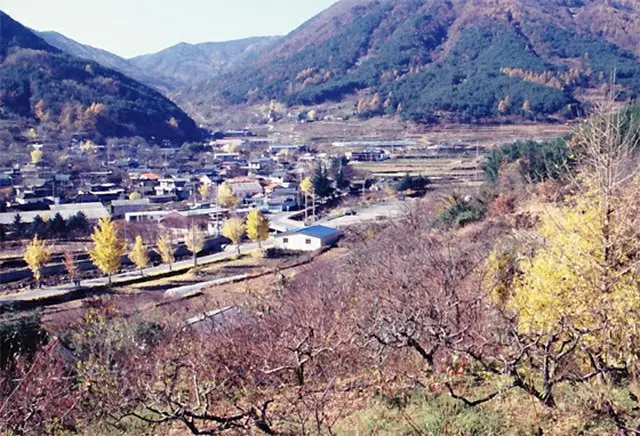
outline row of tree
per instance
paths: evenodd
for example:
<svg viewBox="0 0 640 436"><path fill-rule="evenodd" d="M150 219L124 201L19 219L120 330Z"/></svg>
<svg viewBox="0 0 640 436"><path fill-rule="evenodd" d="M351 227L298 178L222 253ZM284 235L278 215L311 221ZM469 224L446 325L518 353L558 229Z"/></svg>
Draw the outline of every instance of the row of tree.
<svg viewBox="0 0 640 436"><path fill-rule="evenodd" d="M31 223L25 223L19 213L14 216L13 222L9 225L0 224L0 241L4 241L10 238L17 239L22 239L25 235L32 238L35 234L44 239L53 238L61 239L65 238L86 236L90 230L90 226L86 215L81 211L65 220L60 213L56 213L51 219L47 216L36 215Z"/></svg>
<svg viewBox="0 0 640 436"><path fill-rule="evenodd" d="M108 218L104 218L99 221L92 234L93 248L88 251L90 259L101 272L108 276L110 285L112 275L120 269L123 257L127 252L127 245L119 233L115 223ZM245 220L238 217L228 219L224 224L222 234L236 245L238 254L240 254L240 245L245 235L251 240L258 243L259 247L269 236L269 222L260 210L255 209L250 212ZM40 285L44 266L49 262L52 256L50 247L36 233L25 249L24 258L38 285ZM150 249L145 243L141 235L137 235L128 253L128 257L143 276L144 269L150 264ZM165 264L169 265L170 271L175 260L176 247L172 238L167 232L159 235L156 241L155 250ZM197 266L197 255L204 249L206 239L204 234L197 225L192 225L184 238L184 243L193 256L194 266ZM78 269L73 256L68 252L65 256L64 263L70 278L75 282L78 274Z"/></svg>

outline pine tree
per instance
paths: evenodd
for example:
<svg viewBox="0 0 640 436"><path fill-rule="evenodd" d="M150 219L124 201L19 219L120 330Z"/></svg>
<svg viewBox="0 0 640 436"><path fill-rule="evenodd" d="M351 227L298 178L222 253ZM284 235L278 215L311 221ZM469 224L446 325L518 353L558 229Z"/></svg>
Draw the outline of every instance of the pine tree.
<svg viewBox="0 0 640 436"><path fill-rule="evenodd" d="M269 238L269 222L267 219L259 209L254 209L247 216L246 228L247 236L253 241L258 243L259 248L262 248L261 243Z"/></svg>
<svg viewBox="0 0 640 436"><path fill-rule="evenodd" d="M47 234L47 224L44 220L40 215L36 215L33 220L29 228L29 235L38 235L43 238L45 238Z"/></svg>
<svg viewBox="0 0 640 436"><path fill-rule="evenodd" d="M331 183L330 179L328 177L326 168L320 164L316 166L312 180L313 184L314 192L314 196L317 196L321 198L325 198L330 196L332 192Z"/></svg>
<svg viewBox="0 0 640 436"><path fill-rule="evenodd" d="M26 225L22 220L22 218L20 214L19 213L14 216L14 219L12 225L12 231L14 235L15 238L18 239L22 237L25 229Z"/></svg>
<svg viewBox="0 0 640 436"><path fill-rule="evenodd" d="M116 230L115 225L109 218L101 218L91 237L94 243L94 248L88 252L92 261L98 268L101 271L108 276L109 285L112 285L112 274L116 272L120 267L123 256L126 250L126 246L119 236Z"/></svg>
<svg viewBox="0 0 640 436"><path fill-rule="evenodd" d="M169 270L172 271L172 265L175 261L175 250L171 239L168 234L163 234L158 237L156 244L156 249L163 261L165 263L169 265Z"/></svg>
<svg viewBox="0 0 640 436"><path fill-rule="evenodd" d="M197 226L193 225L188 233L185 237L184 241L186 246L191 253L192 251L194 267L197 266L197 255L204 247L204 236L200 230Z"/></svg>
<svg viewBox="0 0 640 436"><path fill-rule="evenodd" d="M71 216L68 220L67 224L67 228L69 232L74 232L80 234L84 234L88 231L89 224L85 214L81 210L75 215Z"/></svg>
<svg viewBox="0 0 640 436"><path fill-rule="evenodd" d="M222 235L229 239L235 244L237 249L237 253L240 254L240 245L243 236L245 232L245 226L243 220L240 218L231 218L226 221L223 227L222 231Z"/></svg>
<svg viewBox="0 0 640 436"><path fill-rule="evenodd" d="M53 219L48 222L49 234L56 237L62 237L66 234L67 230L67 224L64 219L60 213L56 213Z"/></svg>
<svg viewBox="0 0 640 436"><path fill-rule="evenodd" d="M135 239L133 246L128 256L129 258L141 272L142 276L144 268L148 265L149 261L148 250L146 246L143 241L142 237L139 234Z"/></svg>
<svg viewBox="0 0 640 436"><path fill-rule="evenodd" d="M24 259L32 273L34 278L40 287L42 268L51 258L51 253L45 242L39 239L37 233L27 246L24 253Z"/></svg>

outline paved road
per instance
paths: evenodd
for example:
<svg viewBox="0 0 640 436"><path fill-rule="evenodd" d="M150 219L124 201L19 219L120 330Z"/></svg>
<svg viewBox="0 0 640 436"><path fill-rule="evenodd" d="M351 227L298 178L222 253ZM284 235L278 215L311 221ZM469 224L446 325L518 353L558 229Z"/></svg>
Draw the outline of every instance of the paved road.
<svg viewBox="0 0 640 436"><path fill-rule="evenodd" d="M108 280L105 276L97 279L85 280L80 283L82 289L78 290L70 283L50 288L46 288L34 290L28 290L18 293L0 296L0 305L18 301L30 301L48 297L53 297L66 295L71 292L84 291L89 288L102 287L108 285ZM198 265L205 265L219 260L233 257L237 254L236 247L231 245L226 247L224 251L210 255L198 258ZM112 276L113 285L131 280L133 278L140 277L140 271L131 271ZM163 264L158 266L145 269L143 274L147 276L160 274L170 272L169 265ZM174 263L172 266L173 270L182 269L186 269L193 265L193 260L189 259ZM246 252L258 249L258 244L254 243L241 244L241 251ZM269 248L273 246L273 240L268 240L262 244L263 248Z"/></svg>
<svg viewBox="0 0 640 436"><path fill-rule="evenodd" d="M320 222L334 227L341 228L369 221L375 221L379 217L383 217L391 219L396 218L404 214L408 207L410 207L412 200L406 200L402 201L398 200L389 200L389 201L361 208L352 208L356 211L356 215L347 216L331 219L330 217Z"/></svg>
<svg viewBox="0 0 640 436"><path fill-rule="evenodd" d="M402 215L410 204L410 200L403 201L393 200L361 208L356 208L357 214L352 216L345 216L333 219L328 218L318 222L318 224L325 224L340 228L369 221L375 220L379 217L394 218ZM66 284L55 287L35 290L30 290L8 295L0 296L0 305L18 301L30 301L48 297L62 296L77 291L73 284ZM223 259L232 257L236 255L236 247L231 245L226 247L224 251L214 254L198 258L198 265L205 265ZM206 282L173 289L175 295L183 295L203 288L212 284L217 284L219 280ZM280 223L290 229L302 227L302 223L289 219L296 212L274 215ZM108 285L108 279L104 277L81 282L81 292L89 288L102 287ZM124 282L140 276L140 271L132 271L112 276L113 285ZM169 265L163 264L158 266L145 269L144 275L155 275L169 272ZM188 269L192 264L192 259L187 259L173 264L173 269ZM258 245L254 243L248 243L241 246L241 252L257 250ZM262 244L265 249L273 246L273 240L272 239Z"/></svg>

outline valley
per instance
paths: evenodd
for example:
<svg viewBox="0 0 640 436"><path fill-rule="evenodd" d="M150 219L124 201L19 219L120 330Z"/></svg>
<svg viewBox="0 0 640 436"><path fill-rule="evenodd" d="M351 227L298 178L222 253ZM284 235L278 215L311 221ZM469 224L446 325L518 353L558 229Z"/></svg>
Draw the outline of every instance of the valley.
<svg viewBox="0 0 640 436"><path fill-rule="evenodd" d="M50 18L13 3L0 18L0 435L449 435L630 435L640 433L640 233L640 2L630 0L338 0L316 15L316 6L292 1L183 4L169 0L147 5L117 0L74 5L33 0ZM86 43L100 35L113 53ZM298 27L282 24L294 16Z"/></svg>

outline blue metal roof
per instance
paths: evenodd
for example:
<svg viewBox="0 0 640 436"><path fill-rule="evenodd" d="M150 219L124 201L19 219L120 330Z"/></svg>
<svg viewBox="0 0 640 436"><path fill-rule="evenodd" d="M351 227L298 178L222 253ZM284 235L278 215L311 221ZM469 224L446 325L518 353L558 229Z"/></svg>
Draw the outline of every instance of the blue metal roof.
<svg viewBox="0 0 640 436"><path fill-rule="evenodd" d="M340 232L339 230L334 228L320 225L316 225L287 232L282 235L296 234L297 233L313 237L322 238L333 235Z"/></svg>

